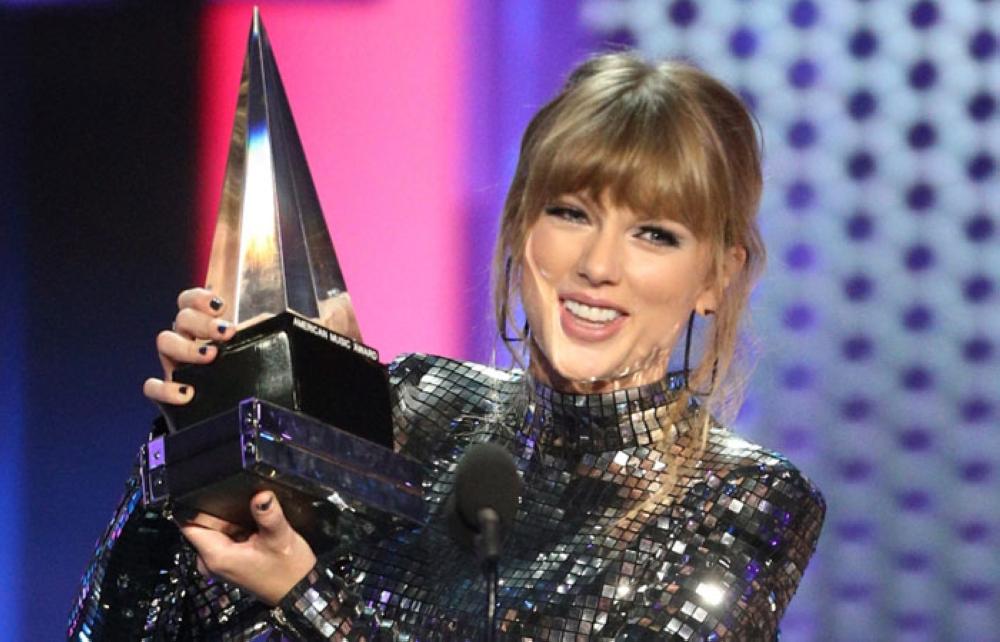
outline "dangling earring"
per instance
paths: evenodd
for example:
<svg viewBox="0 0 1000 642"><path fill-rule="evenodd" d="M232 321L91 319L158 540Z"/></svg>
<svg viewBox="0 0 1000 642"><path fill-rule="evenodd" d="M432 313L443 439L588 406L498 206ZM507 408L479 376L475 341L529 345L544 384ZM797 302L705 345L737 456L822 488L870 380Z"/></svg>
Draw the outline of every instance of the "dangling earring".
<svg viewBox="0 0 1000 642"><path fill-rule="evenodd" d="M502 340L506 343L514 343L526 341L530 328L526 318L521 336L514 336L512 337L507 335L507 319L508 315L507 302L510 291L510 281L512 266L512 259L508 257L505 264L504 297L501 306L501 320L500 335Z"/></svg>
<svg viewBox="0 0 1000 642"><path fill-rule="evenodd" d="M692 344L694 320L695 322L696 312L692 309L687 326L683 364L683 368L685 389L691 394L695 396L708 397L713 393L715 388L718 369L718 357L713 363L710 387L707 391L695 391L690 386L690 377L691 373L690 362L690 356ZM708 315L714 314L714 310L710 310L706 309L703 314Z"/></svg>

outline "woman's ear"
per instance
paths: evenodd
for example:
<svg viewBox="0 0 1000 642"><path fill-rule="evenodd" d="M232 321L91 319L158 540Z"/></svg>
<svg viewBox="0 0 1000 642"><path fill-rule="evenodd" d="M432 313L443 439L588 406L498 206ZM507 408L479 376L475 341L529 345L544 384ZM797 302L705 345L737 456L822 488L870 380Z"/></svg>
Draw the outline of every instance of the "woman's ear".
<svg viewBox="0 0 1000 642"><path fill-rule="evenodd" d="M722 287L723 291L728 288L733 278L742 272L746 265L748 254L746 248L742 246L733 246L726 249L723 265L723 270Z"/></svg>
<svg viewBox="0 0 1000 642"><path fill-rule="evenodd" d="M717 311L725 291L729 286L732 280L744 269L747 259L747 250L742 246L732 246L726 250L722 263L722 277L718 282L708 285L695 302L695 311L700 315L705 316Z"/></svg>

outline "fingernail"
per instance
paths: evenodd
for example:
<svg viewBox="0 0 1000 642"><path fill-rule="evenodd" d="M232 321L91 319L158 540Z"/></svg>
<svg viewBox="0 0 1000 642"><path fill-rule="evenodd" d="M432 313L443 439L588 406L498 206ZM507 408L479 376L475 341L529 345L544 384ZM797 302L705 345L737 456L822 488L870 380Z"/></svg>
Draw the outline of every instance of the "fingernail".
<svg viewBox="0 0 1000 642"><path fill-rule="evenodd" d="M184 385L181 385L178 390L181 395L186 395L188 391L188 386Z"/></svg>
<svg viewBox="0 0 1000 642"><path fill-rule="evenodd" d="M260 512L265 512L271 507L273 500L273 495L264 502L257 504L256 508Z"/></svg>
<svg viewBox="0 0 1000 642"><path fill-rule="evenodd" d="M223 306L223 301L218 297L214 297L209 304L212 309L216 311L220 310Z"/></svg>
<svg viewBox="0 0 1000 642"><path fill-rule="evenodd" d="M203 345L198 348L198 353L202 355L206 355L208 352L208 345Z"/></svg>
<svg viewBox="0 0 1000 642"><path fill-rule="evenodd" d="M219 334L225 334L229 327L229 325L225 323L222 323L218 325L218 330Z"/></svg>

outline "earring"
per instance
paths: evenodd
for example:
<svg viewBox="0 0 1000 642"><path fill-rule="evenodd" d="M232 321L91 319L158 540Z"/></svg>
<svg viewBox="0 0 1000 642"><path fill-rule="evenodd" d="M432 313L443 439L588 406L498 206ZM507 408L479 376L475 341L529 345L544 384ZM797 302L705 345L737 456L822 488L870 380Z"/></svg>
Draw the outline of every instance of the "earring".
<svg viewBox="0 0 1000 642"><path fill-rule="evenodd" d="M507 302L507 296L510 292L510 281L512 266L512 259L508 257L505 264L505 268L504 291L505 295L501 307L500 334L501 339L506 343L514 343L526 341L530 330L528 322L526 319L521 335L512 337L507 335L507 319L508 315Z"/></svg>
<svg viewBox="0 0 1000 642"><path fill-rule="evenodd" d="M694 322L696 317L696 312L693 310L690 315L686 333L683 369L685 389L691 394L695 396L708 397L713 393L715 388L718 369L718 357L713 363L710 387L707 391L696 391L690 387L690 377L691 373L690 362L690 356L692 344ZM706 315L715 313L711 310L706 310L702 313Z"/></svg>

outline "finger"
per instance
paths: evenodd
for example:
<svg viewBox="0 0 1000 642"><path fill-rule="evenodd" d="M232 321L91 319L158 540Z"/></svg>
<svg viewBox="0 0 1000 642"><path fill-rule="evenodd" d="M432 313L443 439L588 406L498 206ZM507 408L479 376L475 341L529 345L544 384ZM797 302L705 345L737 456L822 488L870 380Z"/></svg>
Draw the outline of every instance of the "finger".
<svg viewBox="0 0 1000 642"><path fill-rule="evenodd" d="M275 494L270 491L260 491L251 500L251 512L254 520L257 525L259 535L270 543L280 543L293 532L291 527L284 515L282 508Z"/></svg>
<svg viewBox="0 0 1000 642"><path fill-rule="evenodd" d="M216 346L200 341L196 341L169 330L164 330L157 335L156 344L165 373L169 369L171 373L178 363L209 363L217 356L218 350Z"/></svg>
<svg viewBox="0 0 1000 642"><path fill-rule="evenodd" d="M243 527L239 525L207 513L199 512L183 520L184 527L188 525L199 526L221 532L234 541L241 541L246 539L249 534Z"/></svg>
<svg viewBox="0 0 1000 642"><path fill-rule="evenodd" d="M180 528L183 535L196 550L203 562L204 569L211 575L226 575L231 569L235 551L232 550L233 540L225 534L215 530L192 524L188 524Z"/></svg>
<svg viewBox="0 0 1000 642"><path fill-rule="evenodd" d="M143 383L143 394L148 398L156 402L177 405L182 405L187 403L193 398L194 390L190 385L174 382L168 382L155 378L150 377Z"/></svg>
<svg viewBox="0 0 1000 642"><path fill-rule="evenodd" d="M200 555L196 556L196 566L198 571L202 576L206 578L210 578L211 574Z"/></svg>
<svg viewBox="0 0 1000 642"><path fill-rule="evenodd" d="M170 358L158 350L157 352L164 375L163 379L167 381L172 380L174 371L177 364Z"/></svg>
<svg viewBox="0 0 1000 642"><path fill-rule="evenodd" d="M194 339L219 340L224 341L229 339L235 332L234 324L193 308L183 308L178 313L175 320L174 331Z"/></svg>
<svg viewBox="0 0 1000 642"><path fill-rule="evenodd" d="M217 317L221 315L225 309L225 301L210 290L203 288L191 288L180 293L177 300L178 309L191 308L212 316Z"/></svg>

